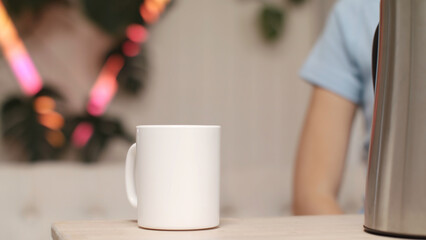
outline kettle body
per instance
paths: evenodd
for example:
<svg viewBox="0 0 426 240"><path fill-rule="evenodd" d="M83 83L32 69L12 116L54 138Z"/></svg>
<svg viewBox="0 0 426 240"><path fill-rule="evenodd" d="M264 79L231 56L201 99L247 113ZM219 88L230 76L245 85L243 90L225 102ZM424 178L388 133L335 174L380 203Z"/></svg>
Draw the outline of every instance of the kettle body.
<svg viewBox="0 0 426 240"><path fill-rule="evenodd" d="M365 219L364 226L366 231L396 236L426 238L426 0L381 0L377 60L377 68L375 90L375 101L369 158L365 202Z"/></svg>

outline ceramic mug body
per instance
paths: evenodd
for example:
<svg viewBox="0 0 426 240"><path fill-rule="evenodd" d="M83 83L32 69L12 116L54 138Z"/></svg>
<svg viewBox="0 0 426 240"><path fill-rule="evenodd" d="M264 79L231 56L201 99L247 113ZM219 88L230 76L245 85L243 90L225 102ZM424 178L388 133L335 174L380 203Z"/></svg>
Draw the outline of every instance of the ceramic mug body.
<svg viewBox="0 0 426 240"><path fill-rule="evenodd" d="M220 126L172 125L168 126L156 125L149 126L137 126L136 143L129 150L126 162L126 188L130 203L138 209L138 225L144 228L170 230L187 230L213 228L219 226L220 144Z"/></svg>

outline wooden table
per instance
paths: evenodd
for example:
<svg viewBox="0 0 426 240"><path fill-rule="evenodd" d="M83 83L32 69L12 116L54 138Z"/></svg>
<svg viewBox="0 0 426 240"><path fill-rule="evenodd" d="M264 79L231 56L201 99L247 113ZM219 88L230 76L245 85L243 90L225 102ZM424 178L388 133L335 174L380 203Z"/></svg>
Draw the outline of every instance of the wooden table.
<svg viewBox="0 0 426 240"><path fill-rule="evenodd" d="M168 239L173 240L248 240L256 239L263 240L284 240L293 239L308 240L312 239L327 240L339 240L354 239L358 240L371 239L393 239L365 233L363 230L363 215L344 215L340 216L318 216L296 217L268 218L226 219L222 219L220 227L215 229L194 231L165 231L147 230L139 228L135 220L88 221L60 222L52 225L52 240L141 240L145 239L156 240Z"/></svg>

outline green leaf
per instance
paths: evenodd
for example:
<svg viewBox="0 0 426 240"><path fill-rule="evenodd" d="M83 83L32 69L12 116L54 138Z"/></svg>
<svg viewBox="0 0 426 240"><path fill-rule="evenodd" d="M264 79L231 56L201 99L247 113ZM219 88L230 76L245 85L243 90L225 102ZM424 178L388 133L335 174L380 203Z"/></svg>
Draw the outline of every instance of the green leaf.
<svg viewBox="0 0 426 240"><path fill-rule="evenodd" d="M283 29L285 14L285 9L276 6L270 5L264 5L264 6L261 11L260 18L260 26L261 32L264 38L269 41L276 41L282 34L284 29Z"/></svg>

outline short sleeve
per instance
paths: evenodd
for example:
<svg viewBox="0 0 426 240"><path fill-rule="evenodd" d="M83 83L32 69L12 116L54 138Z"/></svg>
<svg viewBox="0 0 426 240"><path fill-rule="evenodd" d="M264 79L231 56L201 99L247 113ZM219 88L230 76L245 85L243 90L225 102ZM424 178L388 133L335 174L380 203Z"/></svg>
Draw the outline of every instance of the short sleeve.
<svg viewBox="0 0 426 240"><path fill-rule="evenodd" d="M303 79L312 84L321 87L337 94L357 104L362 101L362 90L363 86L359 68L356 63L355 58L351 52L351 45L347 40L357 36L357 32L356 24L350 21L357 21L350 14L351 9L345 6L346 1L341 1L337 3L327 21L325 29L301 70L300 74Z"/></svg>

